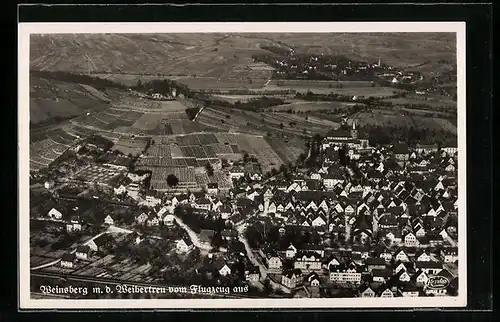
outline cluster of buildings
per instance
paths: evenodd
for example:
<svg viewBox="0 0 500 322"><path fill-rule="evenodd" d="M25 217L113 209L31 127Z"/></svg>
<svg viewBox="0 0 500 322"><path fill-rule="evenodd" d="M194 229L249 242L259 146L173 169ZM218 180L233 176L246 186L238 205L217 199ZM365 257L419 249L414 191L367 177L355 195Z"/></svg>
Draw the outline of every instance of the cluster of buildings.
<svg viewBox="0 0 500 322"><path fill-rule="evenodd" d="M433 145L419 145L415 147L399 144L378 149L372 148L364 138L359 138L354 124L351 131L338 131L325 138L322 144L323 164L319 169L311 169L307 175L297 176L288 182L269 182L261 189L246 189L246 198L251 199L261 217L265 217L268 225L274 225L283 237L290 228L317 232L322 237L323 245L308 245L300 249L292 243L287 249L261 248L259 252L269 271L281 275L281 283L292 289L304 284L316 286L320 284L359 288L359 296L398 296L445 295L456 290L457 279L458 251L456 244L458 227L457 160L456 147L444 147L439 150ZM339 164L339 151L342 147L347 149L349 157L357 162L357 175L347 166ZM327 243L333 239L342 246L332 247ZM433 280L432 288L426 283ZM438 288L436 280L441 281Z"/></svg>
<svg viewBox="0 0 500 322"><path fill-rule="evenodd" d="M401 143L379 148L370 147L368 140L359 135L354 121L350 129L340 129L330 132L320 144L321 166L294 171L289 179L279 175L264 180L258 169L232 167L228 168L230 178L237 184L227 192L222 192L213 184L203 191L174 194L164 194L153 191L143 191L141 184L145 177L129 173L130 183L113 188L116 195L127 195L136 201L142 210L134 215L134 223L146 226L174 225L176 206L189 205L193 210L193 215L223 219L230 226L263 222L277 230L279 237L283 239L292 231L315 232L321 241L310 244L292 240L285 248L276 248L275 244L264 243L254 251L276 282L291 290L299 288L350 288L360 297L427 296L440 296L456 293L457 283L458 250L457 246L458 218L457 148L453 146L419 145L412 147ZM54 220L65 220L68 232L82 230L81 222L74 216L63 219L62 213L53 207L46 215ZM70 267L71 259L84 259L96 246L86 244L64 258L60 266ZM195 246L190 238L184 237L176 240L176 252L189 253ZM232 264L225 260L217 260L215 265L221 276L231 275ZM262 278L257 267L250 265L245 271L247 281L257 281ZM215 231L204 230L198 235L201 243L210 244ZM238 232L233 229L223 231L223 239L238 239ZM116 225L116 219L111 213L104 218L103 225ZM343 152L352 162L341 162Z"/></svg>

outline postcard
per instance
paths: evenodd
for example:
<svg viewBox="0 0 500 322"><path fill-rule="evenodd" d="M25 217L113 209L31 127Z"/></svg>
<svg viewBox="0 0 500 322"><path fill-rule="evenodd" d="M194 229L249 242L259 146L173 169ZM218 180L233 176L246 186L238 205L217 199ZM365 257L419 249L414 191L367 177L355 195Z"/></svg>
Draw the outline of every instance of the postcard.
<svg viewBox="0 0 500 322"><path fill-rule="evenodd" d="M80 309L367 308L463 307L467 304L466 229L465 22L445 22L267 23L19 23L19 32L19 288L20 309Z"/></svg>

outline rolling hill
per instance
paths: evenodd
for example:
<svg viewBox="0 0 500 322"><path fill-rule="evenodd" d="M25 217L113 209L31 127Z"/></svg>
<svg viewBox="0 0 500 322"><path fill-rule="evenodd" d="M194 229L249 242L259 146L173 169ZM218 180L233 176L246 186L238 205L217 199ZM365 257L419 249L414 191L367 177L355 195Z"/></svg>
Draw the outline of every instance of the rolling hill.
<svg viewBox="0 0 500 322"><path fill-rule="evenodd" d="M104 94L93 87L88 85L66 82L52 79L48 79L35 76L30 76L30 126L33 127L55 123L62 120L82 115L90 111L100 111L109 107L108 100Z"/></svg>
<svg viewBox="0 0 500 322"><path fill-rule="evenodd" d="M357 59L375 62L380 56L381 61L399 67L425 66L425 70L438 72L455 68L456 51L455 36L450 33L359 33L297 34L206 34L88 34L54 35L32 35L30 49L32 70L53 70L102 74L185 75L194 76L229 77L252 63L251 54L266 52L259 46L269 45L292 48L299 52L345 55Z"/></svg>

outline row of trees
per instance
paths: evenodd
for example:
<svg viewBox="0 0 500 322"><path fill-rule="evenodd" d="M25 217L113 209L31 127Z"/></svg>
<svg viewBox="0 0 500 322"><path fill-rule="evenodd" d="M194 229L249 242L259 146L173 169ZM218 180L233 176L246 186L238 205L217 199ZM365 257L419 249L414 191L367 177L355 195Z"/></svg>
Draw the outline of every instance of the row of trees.
<svg viewBox="0 0 500 322"><path fill-rule="evenodd" d="M169 79L165 79L161 80L157 79L158 80L153 80L146 82L142 82L138 81L138 83L132 88L141 92L153 93L157 93L161 94L165 96L171 96L172 90L176 89L176 93L181 94L188 98L192 97L196 94L188 88L190 87L185 85Z"/></svg>
<svg viewBox="0 0 500 322"><path fill-rule="evenodd" d="M226 228L225 221L220 218L214 219L210 217L195 213L192 208L188 206L184 207L183 206L179 206L175 208L174 213L180 219L195 232L198 233L203 229L206 230L214 230L215 232L219 232L225 228Z"/></svg>
<svg viewBox="0 0 500 322"><path fill-rule="evenodd" d="M292 244L299 249L307 249L308 246L313 245L320 245L322 241L320 235L314 230L301 229L300 227L288 227L283 235L278 232L278 227L271 224L267 225L261 222L257 222L247 227L245 231L245 237L248 241L250 246L253 248L260 248L265 246L269 246L274 249L286 249L291 244Z"/></svg>
<svg viewBox="0 0 500 322"><path fill-rule="evenodd" d="M456 134L450 132L445 130L438 130L434 129L410 127L393 125L394 126L368 126L358 126L359 133L364 133L369 139L371 145L385 145L397 142L404 142L409 145L413 146L419 143L422 144L444 144L448 142L456 140Z"/></svg>
<svg viewBox="0 0 500 322"><path fill-rule="evenodd" d="M96 76L92 76L85 74L80 74L62 71L35 71L30 71L30 75L42 78L68 82L84 84L92 86L99 90L104 90L107 88L111 88L128 89L125 85L108 79L104 79Z"/></svg>

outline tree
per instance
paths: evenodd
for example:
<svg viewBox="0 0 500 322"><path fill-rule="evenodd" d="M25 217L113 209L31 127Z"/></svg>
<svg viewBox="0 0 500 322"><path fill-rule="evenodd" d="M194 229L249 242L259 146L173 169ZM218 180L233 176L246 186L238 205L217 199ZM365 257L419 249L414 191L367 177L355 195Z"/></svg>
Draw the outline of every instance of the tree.
<svg viewBox="0 0 500 322"><path fill-rule="evenodd" d="M221 159L221 164L222 168L224 168L228 166L229 164L228 165L228 160L224 158Z"/></svg>
<svg viewBox="0 0 500 322"><path fill-rule="evenodd" d="M173 174L171 174L167 176L167 184L171 187L175 187L179 183L179 179Z"/></svg>
<svg viewBox="0 0 500 322"><path fill-rule="evenodd" d="M280 129L283 129L284 127L283 123L280 123L279 126Z"/></svg>
<svg viewBox="0 0 500 322"><path fill-rule="evenodd" d="M205 166L205 170L206 168L207 173L209 176L213 176L214 172L214 169L212 165L208 162L207 163Z"/></svg>
<svg viewBox="0 0 500 322"><path fill-rule="evenodd" d="M243 161L244 163L248 163L250 159L250 157L248 153L246 151L243 155Z"/></svg>

